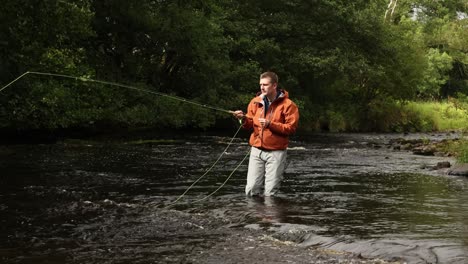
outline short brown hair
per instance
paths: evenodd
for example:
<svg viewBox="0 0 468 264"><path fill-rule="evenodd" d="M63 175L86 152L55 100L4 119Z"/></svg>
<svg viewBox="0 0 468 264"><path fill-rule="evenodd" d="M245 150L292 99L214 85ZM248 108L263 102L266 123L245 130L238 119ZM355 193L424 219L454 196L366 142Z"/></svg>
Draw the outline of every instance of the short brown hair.
<svg viewBox="0 0 468 264"><path fill-rule="evenodd" d="M267 78L269 78L273 84L275 83L277 84L278 82L278 78L277 74L273 72L268 71L266 72L265 72L260 75L260 79Z"/></svg>

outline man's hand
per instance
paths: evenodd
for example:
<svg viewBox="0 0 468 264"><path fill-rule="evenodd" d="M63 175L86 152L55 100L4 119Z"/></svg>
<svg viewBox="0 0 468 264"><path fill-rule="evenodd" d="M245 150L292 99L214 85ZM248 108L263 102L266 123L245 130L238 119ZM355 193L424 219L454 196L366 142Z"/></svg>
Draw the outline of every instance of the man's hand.
<svg viewBox="0 0 468 264"><path fill-rule="evenodd" d="M270 121L264 118L259 118L259 121L263 129L264 128L265 128L269 126L270 122Z"/></svg>
<svg viewBox="0 0 468 264"><path fill-rule="evenodd" d="M245 113L244 115L243 111L239 110L235 111L232 112L233 116L237 118L238 119L243 119L245 117Z"/></svg>

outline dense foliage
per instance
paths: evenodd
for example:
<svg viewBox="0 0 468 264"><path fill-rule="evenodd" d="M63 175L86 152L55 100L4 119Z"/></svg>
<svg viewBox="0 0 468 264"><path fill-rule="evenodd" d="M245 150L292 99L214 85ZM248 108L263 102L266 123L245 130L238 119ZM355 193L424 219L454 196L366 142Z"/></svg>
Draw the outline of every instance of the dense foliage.
<svg viewBox="0 0 468 264"><path fill-rule="evenodd" d="M4 0L0 8L0 81L2 86L27 71L58 73L125 84L180 97L225 109L244 109L248 101L257 91L258 75L267 69L279 73L281 84L301 108L301 128L311 130L324 129L353 131L374 130L404 130L410 121L402 117L406 102L417 100L451 100L463 106L468 94L468 4L461 0L440 1L418 0L382 1L306 0L234 1L228 0L180 1L127 0ZM21 130L96 127L102 126L133 127L207 128L218 126L231 117L225 113L213 111L136 90L70 79L28 75L0 93L0 128Z"/></svg>

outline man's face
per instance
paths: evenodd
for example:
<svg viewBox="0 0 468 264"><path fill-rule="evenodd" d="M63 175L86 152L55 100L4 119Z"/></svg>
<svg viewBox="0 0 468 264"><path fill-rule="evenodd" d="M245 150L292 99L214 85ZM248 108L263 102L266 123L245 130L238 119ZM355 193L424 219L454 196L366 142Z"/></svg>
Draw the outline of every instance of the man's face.
<svg viewBox="0 0 468 264"><path fill-rule="evenodd" d="M272 84L270 78L261 78L259 83L260 87L261 93L266 96L270 96L274 95L276 91L277 85L276 83Z"/></svg>

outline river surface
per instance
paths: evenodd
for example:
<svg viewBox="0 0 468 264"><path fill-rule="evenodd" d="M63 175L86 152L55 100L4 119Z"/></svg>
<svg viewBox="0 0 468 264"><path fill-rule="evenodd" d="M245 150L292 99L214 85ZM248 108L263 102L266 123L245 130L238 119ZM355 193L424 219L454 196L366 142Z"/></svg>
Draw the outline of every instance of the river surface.
<svg viewBox="0 0 468 264"><path fill-rule="evenodd" d="M400 137L439 140L458 136L454 134L426 135L378 134L319 134L303 138L293 138L288 151L288 164L280 196L272 198L246 198L243 194L248 161L240 164L249 149L245 138L237 138L229 145L230 137L184 137L180 139L128 142L82 141L69 140L53 144L0 145L0 263L163 263L162 255L167 257L180 252L160 250L172 243L169 238L163 242L149 238L150 229L141 225L159 211L168 209L191 213L203 212L228 220L229 224L253 230L264 230L305 247L319 247L337 251L350 252L371 258L406 261L410 263L468 263L468 178L448 176L443 171L427 169L441 161L455 162L449 157L419 156L407 151L394 150L388 141ZM182 197L177 198L207 171L223 152L219 162ZM186 236L173 244L196 243L200 239ZM216 241L221 238L207 232L201 239ZM106 255L106 261L90 257ZM119 252L109 252L117 243ZM117 257L126 252L125 259ZM102 243L114 244L105 248Z"/></svg>

